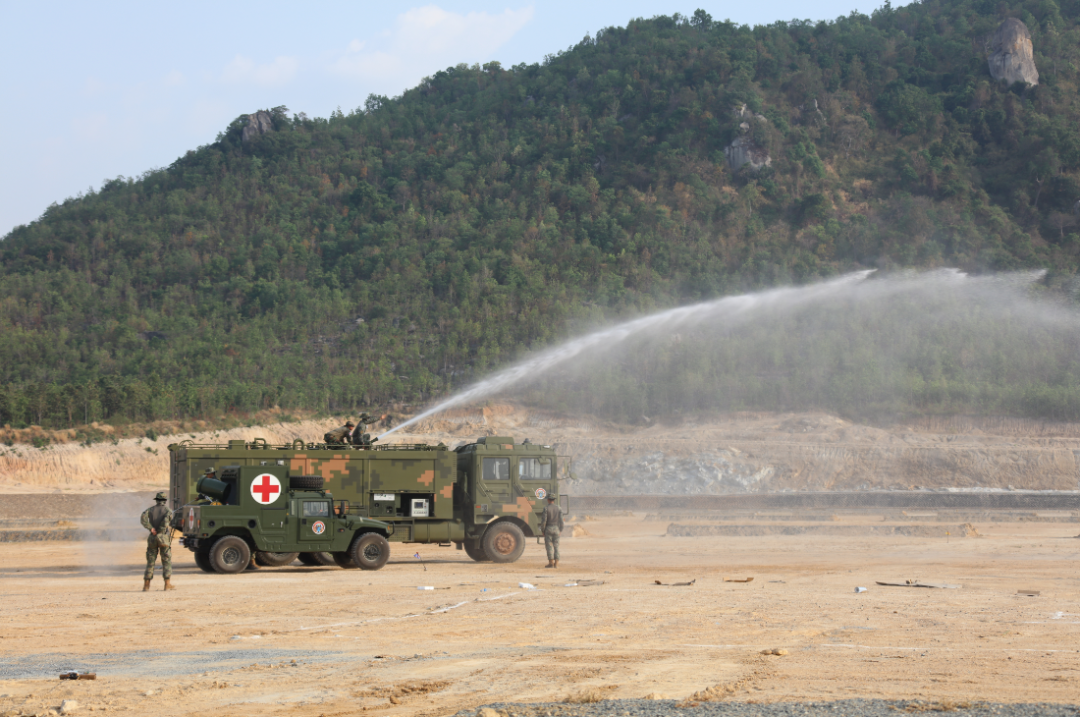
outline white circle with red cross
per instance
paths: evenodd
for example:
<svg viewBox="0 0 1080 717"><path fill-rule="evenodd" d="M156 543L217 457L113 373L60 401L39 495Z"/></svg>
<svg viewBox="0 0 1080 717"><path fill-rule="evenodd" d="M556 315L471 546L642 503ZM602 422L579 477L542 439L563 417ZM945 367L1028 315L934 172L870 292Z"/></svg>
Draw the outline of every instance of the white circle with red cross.
<svg viewBox="0 0 1080 717"><path fill-rule="evenodd" d="M250 491L253 498L260 504L264 505L272 503L277 500L281 493L281 483L277 477L267 473L263 473L255 477L250 486Z"/></svg>

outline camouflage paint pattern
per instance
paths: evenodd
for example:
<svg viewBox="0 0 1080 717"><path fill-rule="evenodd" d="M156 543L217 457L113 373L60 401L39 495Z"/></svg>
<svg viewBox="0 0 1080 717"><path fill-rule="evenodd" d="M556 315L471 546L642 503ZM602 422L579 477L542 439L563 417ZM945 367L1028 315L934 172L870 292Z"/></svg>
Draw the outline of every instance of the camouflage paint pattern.
<svg viewBox="0 0 1080 717"><path fill-rule="evenodd" d="M399 506L409 505L409 498L426 498L429 502L429 518L414 518L405 514L376 516L378 520L402 524L390 540L411 540L411 535L447 535L447 531L434 528L433 521L450 521L452 540L460 540L459 532L470 538L479 537L490 523L506 518L519 522L527 536L540 536L539 514L543 506L535 491L538 487L558 496L558 484L554 449L534 444L515 444L513 437L490 437L485 444L470 444L454 452L443 446L352 446L330 447L319 444L269 446L261 442L225 445L194 445L187 442L170 446L170 505L175 508L196 502L195 484L207 468L220 470L229 465L283 468L291 475L316 475L324 478L324 488L336 501L349 500L351 515L368 516L375 494L391 493L399 497ZM479 479L483 457L505 457L510 459L512 478L495 487ZM550 459L553 479L540 481L518 480L518 459L526 456ZM422 521L430 523L423 531L418 527ZM465 476L465 483L459 483L459 474Z"/></svg>

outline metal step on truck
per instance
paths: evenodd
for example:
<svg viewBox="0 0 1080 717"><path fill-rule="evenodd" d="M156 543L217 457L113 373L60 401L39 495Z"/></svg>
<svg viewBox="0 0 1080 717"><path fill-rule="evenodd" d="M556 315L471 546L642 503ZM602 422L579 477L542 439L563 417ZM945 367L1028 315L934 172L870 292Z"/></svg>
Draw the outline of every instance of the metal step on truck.
<svg viewBox="0 0 1080 717"><path fill-rule="evenodd" d="M345 445L297 442L274 446L259 438L216 445L198 444L188 441L170 445L170 503L179 520L186 520L186 510L216 503L237 506L248 498L254 499L252 473L240 468L263 468L280 483L281 491L291 490L292 481L310 485L321 479L319 490L328 494L327 503L345 517L380 522L388 527L380 533L388 542L454 544L476 561L515 562L524 550L526 537L541 537L539 519L548 495L554 496L565 513L569 511L568 498L560 492L560 483L569 473L570 459L558 456L551 446L515 441L513 437L491 435L453 449L443 445ZM326 547L326 541L312 541L308 550L272 550L251 531L263 529L259 518L247 518L257 526L241 537L260 565L290 564L298 551L301 563L349 566L347 557L335 556L341 546ZM302 504L287 500L283 519L304 520ZM204 483L216 495L199 492L199 483L210 471L216 481L234 486L227 488Z"/></svg>

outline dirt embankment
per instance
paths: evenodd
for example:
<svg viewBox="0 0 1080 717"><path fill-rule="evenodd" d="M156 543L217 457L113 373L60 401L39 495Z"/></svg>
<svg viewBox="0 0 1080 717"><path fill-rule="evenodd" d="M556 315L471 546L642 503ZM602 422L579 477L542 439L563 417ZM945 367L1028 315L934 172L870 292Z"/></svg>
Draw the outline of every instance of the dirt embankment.
<svg viewBox="0 0 1080 717"><path fill-rule="evenodd" d="M819 490L926 489L986 489L1075 490L1080 486L1080 425L1001 418L933 418L884 428L858 424L822 413L783 414L745 413L696 418L647 426L616 425L584 416L568 417L506 405L452 411L418 423L385 439L396 443L445 443L452 446L486 435L508 435L558 447L559 454L573 458L572 492L579 495L694 494ZM205 444L260 437L276 445L297 439L314 442L343 419L330 418L210 431L188 431L159 436L118 439L87 446L73 443L37 448L20 442L0 449L0 492L35 492L45 489L94 491L147 489L167 484L168 444L186 439Z"/></svg>

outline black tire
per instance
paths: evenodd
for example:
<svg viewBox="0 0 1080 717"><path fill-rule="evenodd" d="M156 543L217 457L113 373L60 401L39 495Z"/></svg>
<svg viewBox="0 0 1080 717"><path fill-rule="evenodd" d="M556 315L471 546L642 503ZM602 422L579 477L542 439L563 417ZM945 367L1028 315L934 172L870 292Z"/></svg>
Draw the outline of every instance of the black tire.
<svg viewBox="0 0 1080 717"><path fill-rule="evenodd" d="M256 564L262 567L280 567L289 565L297 559L298 553L277 553L273 552L257 551L255 554L255 560Z"/></svg>
<svg viewBox="0 0 1080 717"><path fill-rule="evenodd" d="M216 572L211 564L207 553L195 552L194 555L194 559L196 564L202 571L210 573Z"/></svg>
<svg viewBox="0 0 1080 717"><path fill-rule="evenodd" d="M291 489L296 490L322 490L324 484L324 480L321 476L301 475L296 476L291 476L289 480Z"/></svg>
<svg viewBox="0 0 1080 717"><path fill-rule="evenodd" d="M335 564L344 569L355 569L359 567L355 562L349 552L336 552L332 554Z"/></svg>
<svg viewBox="0 0 1080 717"><path fill-rule="evenodd" d="M468 556L475 561L480 562L486 562L491 560L484 551L479 542L464 541L463 546L465 551Z"/></svg>
<svg viewBox="0 0 1080 717"><path fill-rule="evenodd" d="M525 536L521 529L515 524L504 521L495 524L488 528L483 537L481 543L484 552L494 563L511 563L516 561L524 551L525 543Z"/></svg>
<svg viewBox="0 0 1080 717"><path fill-rule="evenodd" d="M390 558L390 547L387 539L376 533L366 533L355 537L348 552L356 565L365 570L377 570L382 568Z"/></svg>
<svg viewBox="0 0 1080 717"><path fill-rule="evenodd" d="M214 570L219 573L238 573L246 570L251 561L251 552L249 546L242 538L235 536L226 536L215 541L209 552L209 561Z"/></svg>
<svg viewBox="0 0 1080 717"><path fill-rule="evenodd" d="M332 566L336 564L331 553L323 552L302 552L298 557L301 563L310 566Z"/></svg>

